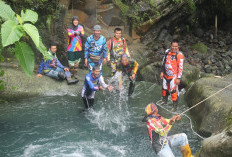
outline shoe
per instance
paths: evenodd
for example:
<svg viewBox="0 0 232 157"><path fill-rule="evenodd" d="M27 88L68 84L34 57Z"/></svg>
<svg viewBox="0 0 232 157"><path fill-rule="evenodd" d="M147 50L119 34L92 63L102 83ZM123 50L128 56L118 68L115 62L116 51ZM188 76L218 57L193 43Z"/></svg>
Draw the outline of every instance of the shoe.
<svg viewBox="0 0 232 157"><path fill-rule="evenodd" d="M79 80L74 80L70 78L72 77L70 77L66 79L68 85L75 84L79 82Z"/></svg>

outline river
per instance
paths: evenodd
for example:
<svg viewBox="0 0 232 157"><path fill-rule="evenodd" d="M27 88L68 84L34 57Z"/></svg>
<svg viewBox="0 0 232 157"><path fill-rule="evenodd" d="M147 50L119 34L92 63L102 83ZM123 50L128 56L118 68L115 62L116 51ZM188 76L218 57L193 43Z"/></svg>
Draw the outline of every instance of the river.
<svg viewBox="0 0 232 157"><path fill-rule="evenodd" d="M161 95L161 87L151 83L143 82L138 82L134 94L128 99L125 89L120 93L103 91L97 93L95 103L94 109L87 112L82 112L83 106L82 100L79 93L73 96L67 95L61 96L57 95L40 97L24 99L16 102L9 102L0 105L0 157L44 157L46 156L59 157L145 157L156 156L151 146L146 127L146 124L141 121L145 114L144 109L147 104L151 102L155 102L159 100ZM200 149L201 139L194 134L190 128L189 120L182 116L182 120L174 125L169 135L176 133L184 132L188 135L189 141L193 154ZM185 103L181 95L180 102L179 112L186 110ZM168 118L172 116L162 109L159 109L160 114ZM178 157L182 155L177 149L173 149L176 156Z"/></svg>

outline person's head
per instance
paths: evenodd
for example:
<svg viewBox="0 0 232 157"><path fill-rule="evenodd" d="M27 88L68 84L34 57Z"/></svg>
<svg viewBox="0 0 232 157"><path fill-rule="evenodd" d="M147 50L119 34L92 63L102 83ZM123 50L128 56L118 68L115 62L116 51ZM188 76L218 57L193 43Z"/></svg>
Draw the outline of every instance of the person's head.
<svg viewBox="0 0 232 157"><path fill-rule="evenodd" d="M55 43L51 43L50 46L50 48L49 48L52 53L56 53L57 49L57 44Z"/></svg>
<svg viewBox="0 0 232 157"><path fill-rule="evenodd" d="M98 66L94 66L92 70L92 75L96 77L98 77L100 75L101 71L101 70L100 66L96 65Z"/></svg>
<svg viewBox="0 0 232 157"><path fill-rule="evenodd" d="M117 28L114 29L114 36L116 39L120 39L122 35L122 29L117 27Z"/></svg>
<svg viewBox="0 0 232 157"><path fill-rule="evenodd" d="M158 109L156 105L153 103L151 103L147 105L145 109L145 111L147 115L156 115L158 113Z"/></svg>
<svg viewBox="0 0 232 157"><path fill-rule="evenodd" d="M101 30L101 26L99 25L95 25L93 28L93 30L94 36L98 38L100 36Z"/></svg>
<svg viewBox="0 0 232 157"><path fill-rule="evenodd" d="M79 18L77 16L73 16L72 20L72 24L75 26L77 26L79 22Z"/></svg>
<svg viewBox="0 0 232 157"><path fill-rule="evenodd" d="M175 53L179 51L179 41L176 39L174 39L171 43L171 51Z"/></svg>
<svg viewBox="0 0 232 157"><path fill-rule="evenodd" d="M125 54L122 54L121 58L121 62L122 66L127 66L129 63L129 59L128 55L124 53Z"/></svg>

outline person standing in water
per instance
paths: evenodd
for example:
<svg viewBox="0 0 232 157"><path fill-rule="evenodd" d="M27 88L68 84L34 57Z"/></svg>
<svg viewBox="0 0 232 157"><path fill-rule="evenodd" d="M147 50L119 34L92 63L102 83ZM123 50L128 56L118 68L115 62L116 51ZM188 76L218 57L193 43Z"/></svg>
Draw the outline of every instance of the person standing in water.
<svg viewBox="0 0 232 157"><path fill-rule="evenodd" d="M68 29L67 30L69 39L68 40L68 44L69 44L67 49L68 55L68 61L70 70L72 74L76 79L77 77L77 69L81 60L82 54L83 56L82 45L82 38L84 35L84 31L83 26L79 24L79 19L77 16L73 16L72 21L72 25L68 27Z"/></svg>
<svg viewBox="0 0 232 157"><path fill-rule="evenodd" d="M99 65L93 67L92 72L91 72L85 76L84 86L83 87L81 94L86 109L91 108L92 108L94 104L94 100L96 91L107 89L108 91L112 91L113 89L113 87L109 85L106 84L102 75L101 74L101 69Z"/></svg>

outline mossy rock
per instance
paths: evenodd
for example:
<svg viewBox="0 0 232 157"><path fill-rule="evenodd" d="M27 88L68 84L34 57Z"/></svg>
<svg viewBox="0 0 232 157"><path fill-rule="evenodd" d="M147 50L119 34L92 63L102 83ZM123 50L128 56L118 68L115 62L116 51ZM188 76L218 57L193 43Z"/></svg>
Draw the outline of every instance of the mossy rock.
<svg viewBox="0 0 232 157"><path fill-rule="evenodd" d="M204 43L200 42L198 43L197 43L193 45L190 47L192 50L196 50L197 52L205 54L206 52L207 54L208 48Z"/></svg>

